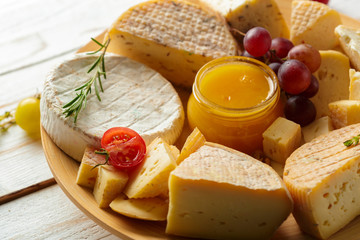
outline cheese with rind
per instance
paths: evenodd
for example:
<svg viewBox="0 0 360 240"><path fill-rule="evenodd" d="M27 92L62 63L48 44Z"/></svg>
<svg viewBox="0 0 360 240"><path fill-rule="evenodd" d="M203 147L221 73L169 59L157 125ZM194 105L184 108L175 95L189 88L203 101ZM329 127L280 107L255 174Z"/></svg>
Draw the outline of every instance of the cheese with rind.
<svg viewBox="0 0 360 240"><path fill-rule="evenodd" d="M292 209L292 200L279 175L269 166L245 154L217 144L207 143L182 162L171 174L169 180L169 209L167 220L166 233L187 237L217 239L268 239L273 233L288 216Z"/></svg>
<svg viewBox="0 0 360 240"><path fill-rule="evenodd" d="M108 51L120 54L126 56L143 63L149 66L157 71L170 81L176 84L187 87L191 87L197 72L204 64L211 60L224 56L236 55L238 50L237 44L228 29L225 23L219 19L216 15L210 13L198 6L185 1L171 0L159 0L155 1L147 1L134 6L121 15L112 25L108 31L106 37L111 39L108 49Z"/></svg>
<svg viewBox="0 0 360 240"><path fill-rule="evenodd" d="M305 144L295 151L286 161L284 172L284 181L290 192L294 200L294 209L293 214L301 229L305 232L322 239L326 239L345 226L353 219L360 214L360 145L349 147L344 146L343 142L352 138L360 133L360 124L356 124L330 132L330 133L319 137L310 142Z"/></svg>
<svg viewBox="0 0 360 240"><path fill-rule="evenodd" d="M73 117L65 118L62 107L76 96L74 89L86 83L93 74L86 73L98 56L82 54L77 54L70 59L66 60L53 69L46 79L40 105L41 113L41 121L44 128L56 145L66 153L75 159L81 161L86 146L90 145L100 149L100 141L105 131L112 127L128 127L138 132L144 139L147 145L157 137L161 137L170 144L174 143L182 131L184 120L184 113L181 101L174 87L163 76L146 66L128 58L113 54L106 54L105 59L107 78L102 81L104 93L100 92L101 102L97 98L94 92L89 95L86 106L80 113L75 125Z"/></svg>
<svg viewBox="0 0 360 240"><path fill-rule="evenodd" d="M356 69L356 70L360 71L360 29L355 29L357 28L349 27L344 25L340 25L335 28L335 33L339 40L341 46L344 51L349 57L352 64Z"/></svg>
<svg viewBox="0 0 360 240"><path fill-rule="evenodd" d="M360 123L360 100L343 100L339 101L333 102L329 104L330 116L333 124L335 128L341 128L352 124L359 123Z"/></svg>

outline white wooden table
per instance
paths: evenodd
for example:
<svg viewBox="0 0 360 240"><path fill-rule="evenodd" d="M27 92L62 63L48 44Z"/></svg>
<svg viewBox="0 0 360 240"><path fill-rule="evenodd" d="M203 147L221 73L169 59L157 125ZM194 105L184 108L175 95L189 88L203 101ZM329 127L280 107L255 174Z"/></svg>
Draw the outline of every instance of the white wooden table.
<svg viewBox="0 0 360 240"><path fill-rule="evenodd" d="M50 68L58 62L72 54L85 43L89 42L90 38L98 35L106 28L127 8L142 0L84 0L80 1L64 0L28 0L6 1L2 0L0 6L0 114L15 107L20 100L41 91L45 77ZM54 180L46 162L39 137L30 137L16 125L0 136L0 239L116 239L116 237L99 226L80 211L66 196ZM330 0L330 6L342 13L360 20L360 0Z"/></svg>

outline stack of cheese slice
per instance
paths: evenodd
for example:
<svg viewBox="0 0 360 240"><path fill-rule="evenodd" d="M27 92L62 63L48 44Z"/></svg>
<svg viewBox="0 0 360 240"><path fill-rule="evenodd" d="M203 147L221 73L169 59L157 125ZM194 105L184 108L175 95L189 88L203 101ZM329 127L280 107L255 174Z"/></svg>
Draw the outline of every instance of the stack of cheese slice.
<svg viewBox="0 0 360 240"><path fill-rule="evenodd" d="M207 12L199 6L184 1L172 0L157 0L142 3L131 8L121 15L109 29L106 37L111 39L108 51L126 56L143 63L156 70L169 80L178 85L191 87L197 72L205 63L216 58L224 56L236 55L237 51L237 44L228 29L225 23L214 15Z"/></svg>
<svg viewBox="0 0 360 240"><path fill-rule="evenodd" d="M268 239L272 234L288 216L292 209L292 200L282 180L274 170L269 166L247 155L220 145L211 143L206 143L187 158L169 175L169 209L167 221L166 233L189 237L216 239Z"/></svg>
<svg viewBox="0 0 360 240"><path fill-rule="evenodd" d="M333 131L326 135L323 135L304 145L294 152L286 161L284 172L284 180L294 200L294 210L293 214L297 222L300 226L302 230L318 238L325 239L339 230L360 214L360 145L349 147L344 146L343 142L354 137L360 133L360 124L357 124Z"/></svg>
<svg viewBox="0 0 360 240"><path fill-rule="evenodd" d="M62 107L76 96L74 89L84 84L92 75L86 73L97 57L93 55L79 54L70 59L65 61L52 71L46 80L41 100L41 120L43 127L58 147L76 160L81 161L86 146L90 145L100 149L100 141L104 132L112 127L128 127L138 132L148 145L155 137L160 137L170 144L174 143L181 132L184 120L184 113L181 101L176 91L170 83L158 73L144 65L122 56L116 55L107 55L105 59L107 78L102 81L104 93L100 93L101 101L98 100L95 94L89 94L86 107L81 111L75 125L73 117L65 118Z"/></svg>

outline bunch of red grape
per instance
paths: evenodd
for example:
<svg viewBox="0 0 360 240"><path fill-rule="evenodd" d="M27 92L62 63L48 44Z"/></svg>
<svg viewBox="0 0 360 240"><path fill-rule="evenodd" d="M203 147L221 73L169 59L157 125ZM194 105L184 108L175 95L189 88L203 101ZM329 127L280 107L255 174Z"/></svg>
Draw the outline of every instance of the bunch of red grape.
<svg viewBox="0 0 360 240"><path fill-rule="evenodd" d="M314 120L316 116L316 110L314 105L309 99L317 94L319 87L319 83L315 76L311 75L320 67L321 61L321 57L319 51L315 49L309 44L302 44L295 46L290 40L283 38L276 38L272 39L269 32L265 29L261 27L255 27L248 31L243 39L244 51L243 56L251 57L267 63L272 70L277 74L280 86L288 98L285 104L284 113L287 119L294 121L302 126L306 126Z"/></svg>

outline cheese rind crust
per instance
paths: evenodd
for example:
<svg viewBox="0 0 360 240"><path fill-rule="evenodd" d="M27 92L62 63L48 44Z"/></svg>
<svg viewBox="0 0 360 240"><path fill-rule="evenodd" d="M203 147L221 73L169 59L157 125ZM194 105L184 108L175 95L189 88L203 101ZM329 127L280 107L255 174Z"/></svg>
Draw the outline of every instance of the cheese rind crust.
<svg viewBox="0 0 360 240"><path fill-rule="evenodd" d="M305 144L293 153L286 161L284 172L284 181L290 192L294 201L294 209L293 214L297 222L302 230L316 237L323 239L327 238L339 230L360 214L360 145L349 147L344 146L343 142L360 133L360 124L356 124L329 133L321 136Z"/></svg>

